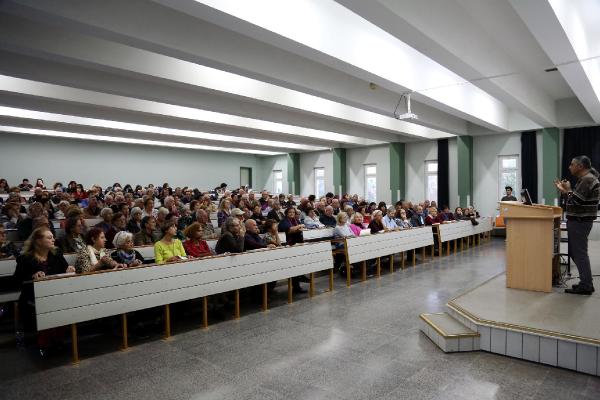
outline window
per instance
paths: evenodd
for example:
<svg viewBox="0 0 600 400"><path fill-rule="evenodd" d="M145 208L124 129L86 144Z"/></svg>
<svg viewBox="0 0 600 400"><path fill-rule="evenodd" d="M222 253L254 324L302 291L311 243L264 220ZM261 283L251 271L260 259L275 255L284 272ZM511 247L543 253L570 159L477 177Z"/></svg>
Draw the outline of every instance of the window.
<svg viewBox="0 0 600 400"><path fill-rule="evenodd" d="M317 199L325 195L325 169L323 168L314 168L314 181L315 195Z"/></svg>
<svg viewBox="0 0 600 400"><path fill-rule="evenodd" d="M498 198L504 197L505 191L505 187L510 185L513 189L513 195L518 198L518 193L520 193L520 187L518 179L519 173L519 157L516 155L511 155L507 156L499 156L499 161ZM537 190L537 187L532 189Z"/></svg>
<svg viewBox="0 0 600 400"><path fill-rule="evenodd" d="M279 194L283 192L283 172L280 170L273 170L273 192L277 194Z"/></svg>
<svg viewBox="0 0 600 400"><path fill-rule="evenodd" d="M365 194L365 198L368 202L372 202L376 201L377 189L377 182L376 173L377 169L375 164L364 165L364 180Z"/></svg>
<svg viewBox="0 0 600 400"><path fill-rule="evenodd" d="M433 161L425 161L425 199L431 201L437 201L438 191L438 164L437 159Z"/></svg>

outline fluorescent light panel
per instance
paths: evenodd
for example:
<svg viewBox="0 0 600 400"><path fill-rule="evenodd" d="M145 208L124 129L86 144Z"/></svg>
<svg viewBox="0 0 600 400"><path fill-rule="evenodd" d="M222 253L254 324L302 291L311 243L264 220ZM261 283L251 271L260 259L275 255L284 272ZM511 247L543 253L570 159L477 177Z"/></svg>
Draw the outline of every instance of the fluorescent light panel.
<svg viewBox="0 0 600 400"><path fill-rule="evenodd" d="M109 120L35 111L17 108L0 106L0 116L6 116L39 121L46 121L89 126L119 130L153 133L161 135L167 135L190 138L211 140L216 141L233 142L242 141L247 144L301 150L317 151L327 149L327 147L304 145L286 142L247 138L178 129Z"/></svg>
<svg viewBox="0 0 600 400"><path fill-rule="evenodd" d="M104 93L6 76L0 74L0 91L4 91L61 100L147 113L191 120L279 133L298 136L303 136L331 142L364 145L376 145L384 142L326 131L238 116L194 108L123 96Z"/></svg>
<svg viewBox="0 0 600 400"><path fill-rule="evenodd" d="M32 135L73 139L96 141L120 143L146 145L158 146L198 150L215 151L239 153L263 155L275 155L286 154L282 152L275 152L249 149L231 148L181 143L169 142L141 139L137 139L118 137L97 135L58 131L26 128L11 126L0 126L0 131L10 133L27 134Z"/></svg>

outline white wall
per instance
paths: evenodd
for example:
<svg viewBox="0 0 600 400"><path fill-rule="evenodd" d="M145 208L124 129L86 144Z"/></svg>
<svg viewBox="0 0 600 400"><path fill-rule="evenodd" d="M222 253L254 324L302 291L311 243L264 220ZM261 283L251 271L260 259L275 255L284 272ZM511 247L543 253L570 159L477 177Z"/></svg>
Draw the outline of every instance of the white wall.
<svg viewBox="0 0 600 400"><path fill-rule="evenodd" d="M406 166L406 189L407 193L403 196L406 200L419 203L424 200L425 196L425 161L437 160L437 141L425 141L421 142L407 143L405 148Z"/></svg>
<svg viewBox="0 0 600 400"><path fill-rule="evenodd" d="M203 189L214 188L223 181L236 188L240 183L240 167L252 167L252 180L256 183L258 164L256 156L237 153L215 152L113 143L98 142L0 133L0 175L8 179L10 185L15 185L26 177L31 181L41 176L48 186L58 181L66 185L71 178L87 187L96 183L104 187L111 185L115 182L147 185L148 183L161 184L167 182L174 187L186 185Z"/></svg>
<svg viewBox="0 0 600 400"><path fill-rule="evenodd" d="M301 191L301 195L306 196L315 193L314 180L314 168L325 167L325 192L335 192L333 188L333 153L330 151L325 151L321 152L300 153L300 171Z"/></svg>
<svg viewBox="0 0 600 400"><path fill-rule="evenodd" d="M499 173L498 156L505 155L518 155L521 163L521 150L520 133L512 133L508 134L503 134L478 136L473 137L473 145L474 199L470 202L485 216L497 215L497 203L503 194L499 192L498 173Z"/></svg>
<svg viewBox="0 0 600 400"><path fill-rule="evenodd" d="M261 191L265 189L272 193L274 188L273 175L273 170L282 170L283 174L283 190L286 194L291 192L291 188L288 188L287 176L288 172L287 155L280 155L276 156L258 156L257 184L253 186L255 190Z"/></svg>
<svg viewBox="0 0 600 400"><path fill-rule="evenodd" d="M348 149L346 151L346 165L347 169L346 174L347 188L347 192L351 194L357 194L363 198L365 194L364 179L364 164L376 164L377 168L377 201L385 201L388 205L391 201L390 182L390 161L389 146L383 146Z"/></svg>

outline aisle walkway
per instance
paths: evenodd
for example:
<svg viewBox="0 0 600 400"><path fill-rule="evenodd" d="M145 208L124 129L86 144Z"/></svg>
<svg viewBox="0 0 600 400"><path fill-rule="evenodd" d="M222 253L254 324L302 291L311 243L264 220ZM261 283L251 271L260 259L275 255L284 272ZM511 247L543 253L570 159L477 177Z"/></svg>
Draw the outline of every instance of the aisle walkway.
<svg viewBox="0 0 600 400"><path fill-rule="evenodd" d="M68 365L68 348L66 358L54 361L65 365L49 366L52 362L41 363L28 353L10 348L0 349L0 393L3 398L14 400L50 398L73 399L315 399L464 399L600 399L600 379L572 372L485 353L444 354L418 330L418 313L442 311L447 300L464 290L488 279L504 270L504 240L497 239L480 247L391 274L346 288L342 279L337 279L334 294L322 293L312 299L300 300L291 305L280 304L264 314L253 307L238 321L233 320L214 324L206 331L195 329L179 332L169 341L155 340L134 346L128 352L110 352L82 360L79 366ZM325 278L319 281L319 289L326 289Z"/></svg>

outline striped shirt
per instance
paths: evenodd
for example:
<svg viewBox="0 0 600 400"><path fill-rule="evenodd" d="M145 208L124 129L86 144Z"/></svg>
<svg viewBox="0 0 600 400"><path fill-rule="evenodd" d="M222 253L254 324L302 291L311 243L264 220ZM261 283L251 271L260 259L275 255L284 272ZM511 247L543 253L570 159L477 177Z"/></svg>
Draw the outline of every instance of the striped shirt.
<svg viewBox="0 0 600 400"><path fill-rule="evenodd" d="M570 193L567 202L567 207L566 211L567 217L580 218L591 221L596 219L598 211L598 206L600 199L600 183L597 177L589 171L587 174L579 178L572 193Z"/></svg>

